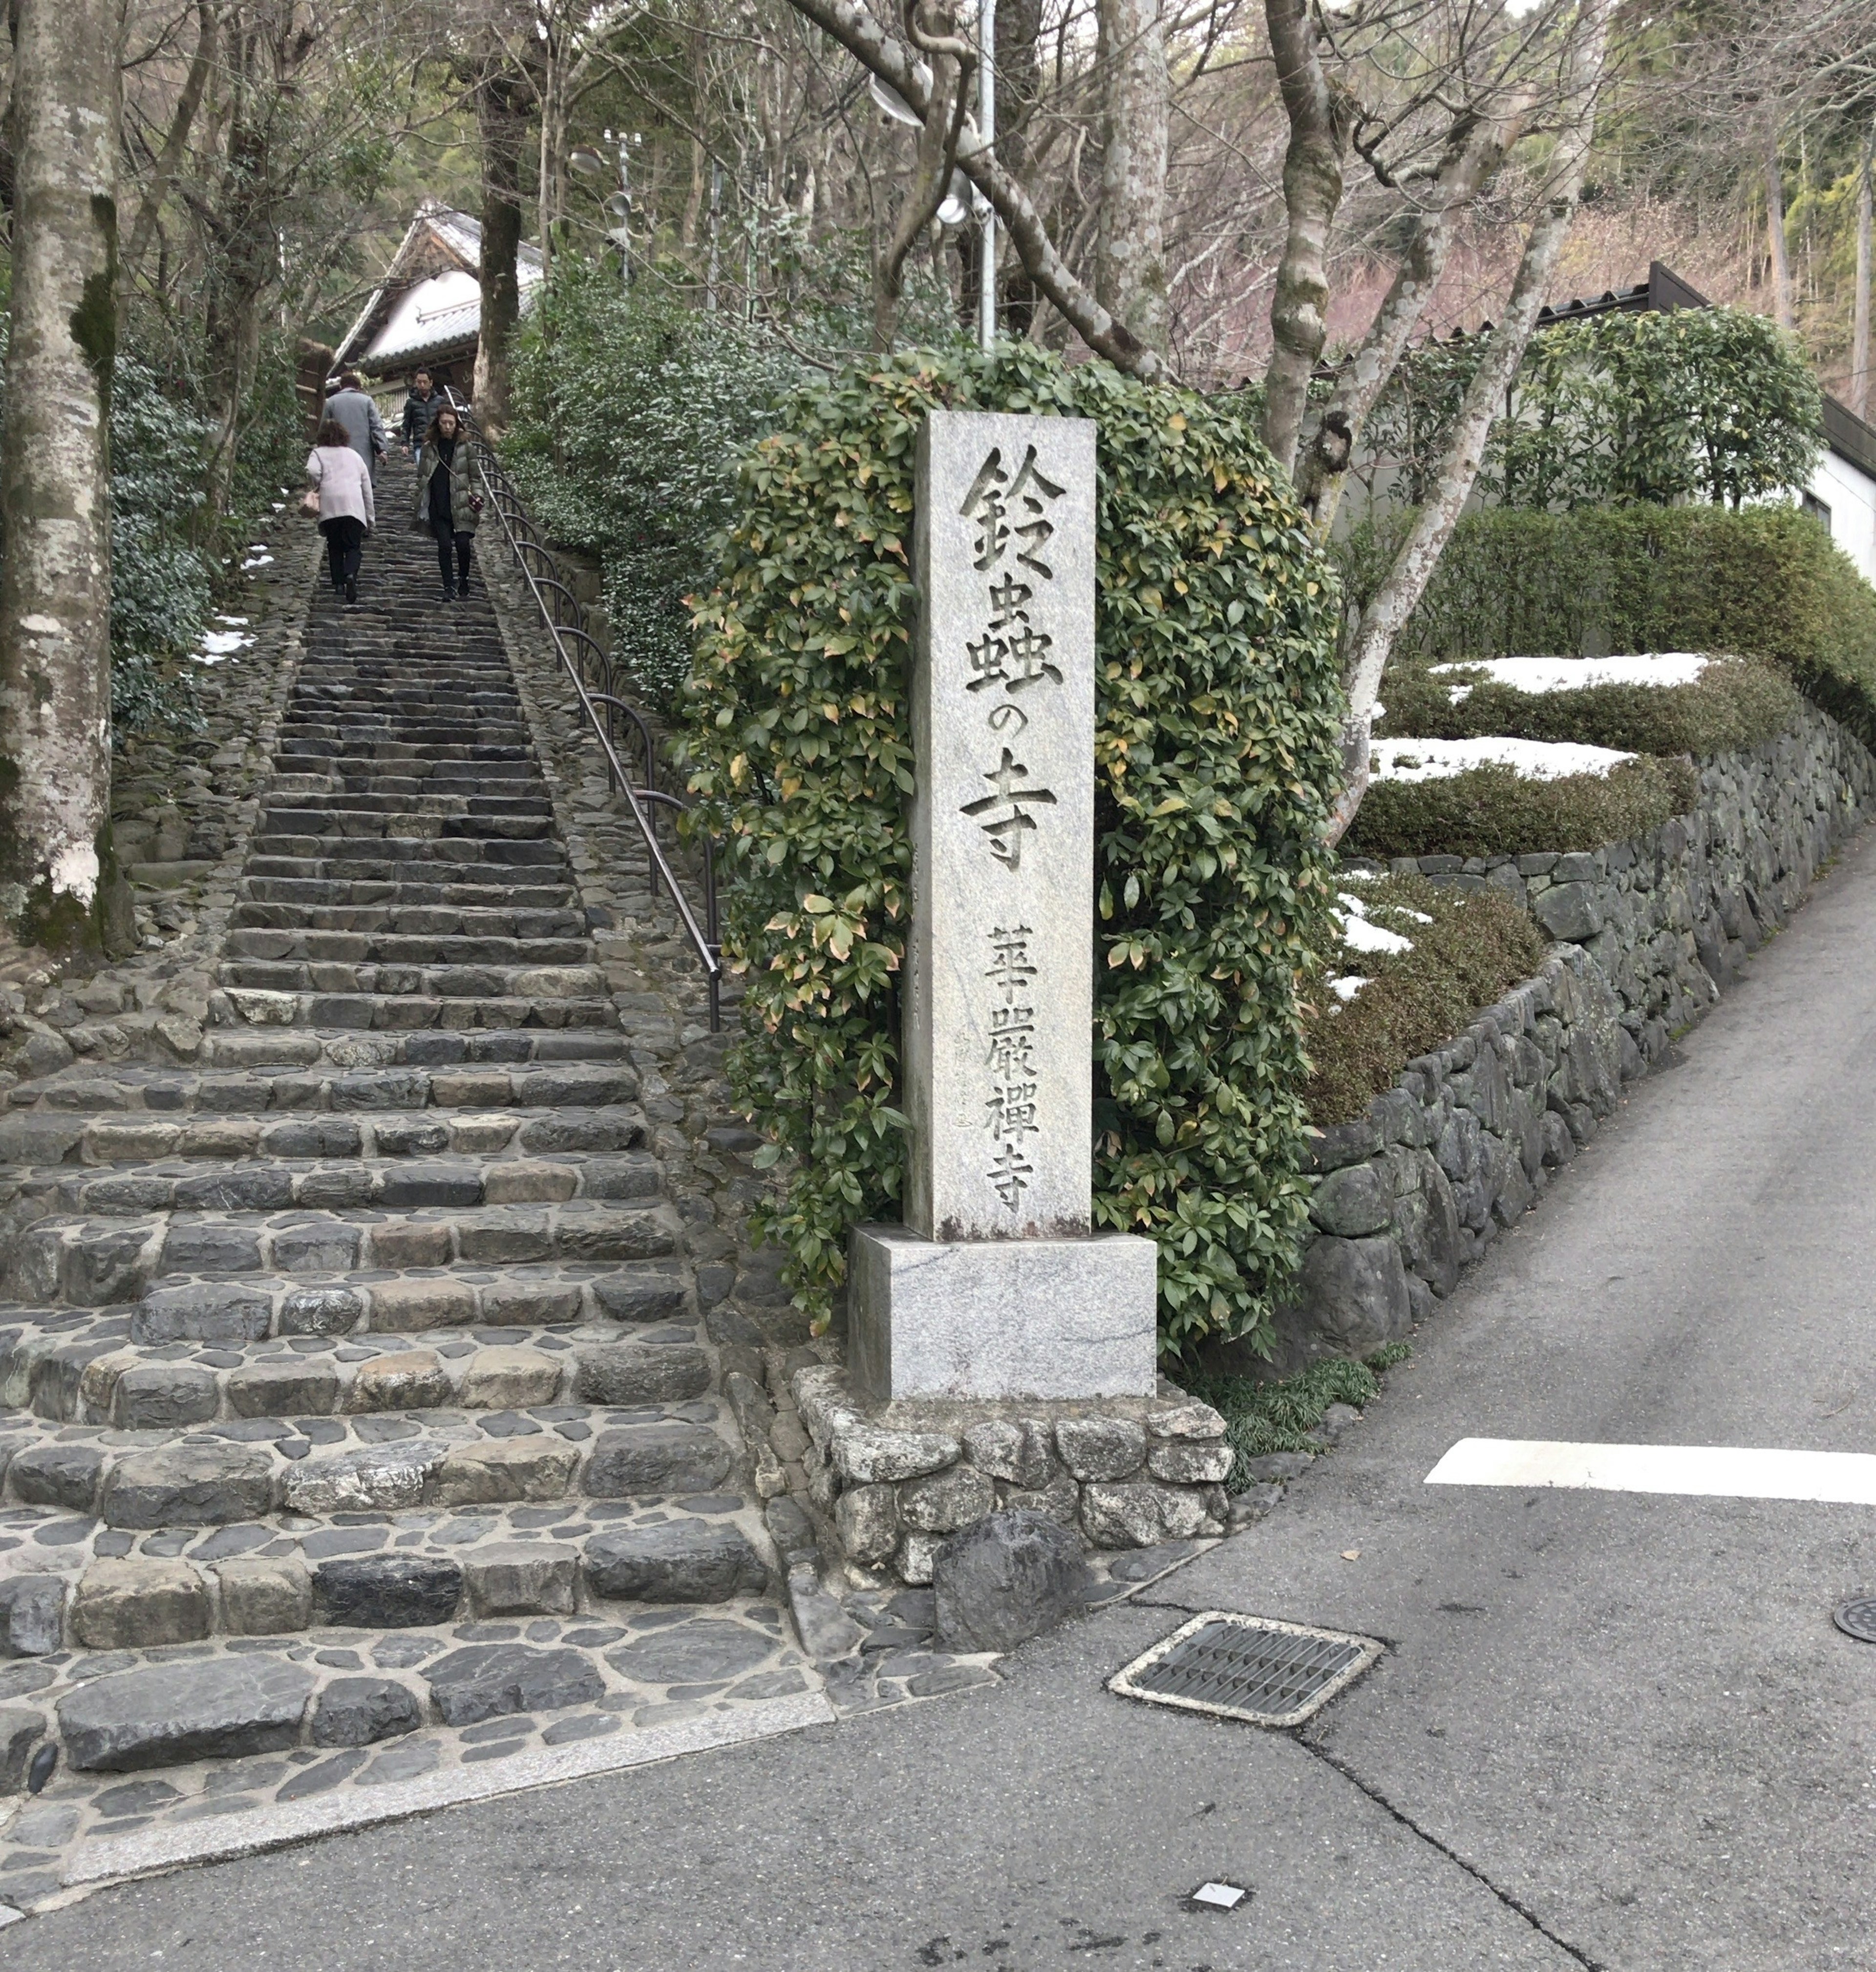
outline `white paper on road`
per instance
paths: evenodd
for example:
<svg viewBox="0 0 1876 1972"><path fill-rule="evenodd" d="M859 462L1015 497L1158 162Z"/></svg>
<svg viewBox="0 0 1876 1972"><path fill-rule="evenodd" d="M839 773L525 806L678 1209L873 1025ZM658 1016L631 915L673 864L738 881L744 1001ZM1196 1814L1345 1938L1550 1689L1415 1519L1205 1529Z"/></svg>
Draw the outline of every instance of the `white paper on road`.
<svg viewBox="0 0 1876 1972"><path fill-rule="evenodd" d="M1426 1477L1426 1484L1574 1488L1680 1495L1876 1504L1876 1455L1746 1448L1602 1444L1467 1438L1455 1444Z"/></svg>

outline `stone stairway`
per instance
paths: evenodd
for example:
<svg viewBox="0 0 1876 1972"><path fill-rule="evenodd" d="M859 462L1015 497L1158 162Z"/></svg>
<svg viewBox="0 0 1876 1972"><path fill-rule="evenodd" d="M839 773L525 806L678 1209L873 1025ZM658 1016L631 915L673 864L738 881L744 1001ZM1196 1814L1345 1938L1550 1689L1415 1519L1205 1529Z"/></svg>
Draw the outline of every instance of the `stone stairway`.
<svg viewBox="0 0 1876 1972"><path fill-rule="evenodd" d="M359 1745L440 1722L625 1700L605 1644L718 1603L753 1641L717 1658L773 1677L781 1628L772 1545L742 1485L744 1462L628 1043L592 942L480 571L468 601L440 602L432 544L403 531L409 469L387 462L357 606L342 605L321 581L220 970L221 994L199 1066L80 1066L8 1091L0 1125L0 1781L55 1742L70 1766L107 1770L299 1746ZM456 1670L488 1690L466 1706L421 1666L462 1659L463 1638L507 1655Z"/></svg>

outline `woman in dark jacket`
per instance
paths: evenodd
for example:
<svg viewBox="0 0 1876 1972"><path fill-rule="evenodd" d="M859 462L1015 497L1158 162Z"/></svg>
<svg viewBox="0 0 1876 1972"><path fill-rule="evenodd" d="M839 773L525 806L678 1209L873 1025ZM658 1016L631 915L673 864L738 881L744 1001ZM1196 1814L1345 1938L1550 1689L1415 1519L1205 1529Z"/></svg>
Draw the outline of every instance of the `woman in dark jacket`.
<svg viewBox="0 0 1876 1972"><path fill-rule="evenodd" d="M419 531L432 533L437 542L443 596L446 600L467 595L473 541L481 502L472 491L469 471L469 448L454 407L446 405L436 413L418 462L413 524Z"/></svg>

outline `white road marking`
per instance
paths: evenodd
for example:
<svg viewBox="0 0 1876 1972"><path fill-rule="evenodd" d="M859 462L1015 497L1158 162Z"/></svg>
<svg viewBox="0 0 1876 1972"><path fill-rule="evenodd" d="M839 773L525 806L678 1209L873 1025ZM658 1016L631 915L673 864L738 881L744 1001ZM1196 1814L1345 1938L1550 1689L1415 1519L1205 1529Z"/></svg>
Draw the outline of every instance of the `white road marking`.
<svg viewBox="0 0 1876 1972"><path fill-rule="evenodd" d="M1576 1488L1678 1495L1876 1505L1876 1455L1728 1447L1623 1445L1466 1438L1455 1444L1426 1477L1426 1484Z"/></svg>

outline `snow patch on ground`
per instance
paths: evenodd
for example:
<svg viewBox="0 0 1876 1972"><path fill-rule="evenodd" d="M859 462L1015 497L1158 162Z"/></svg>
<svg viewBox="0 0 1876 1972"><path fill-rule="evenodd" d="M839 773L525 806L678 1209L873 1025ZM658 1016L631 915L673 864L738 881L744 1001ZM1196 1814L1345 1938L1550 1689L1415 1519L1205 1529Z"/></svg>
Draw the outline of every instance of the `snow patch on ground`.
<svg viewBox="0 0 1876 1972"><path fill-rule="evenodd" d="M1610 684L1635 684L1661 688L1696 682L1712 659L1705 655L1689 651L1581 658L1554 657L1519 657L1487 661L1474 664L1444 664L1431 668L1435 675L1465 671L1482 671L1492 680L1532 695ZM1470 684L1449 687L1453 703L1461 703L1473 687Z"/></svg>
<svg viewBox="0 0 1876 1972"><path fill-rule="evenodd" d="M1504 737L1482 737L1456 741L1402 737L1373 742L1370 769L1375 781L1420 782L1447 777L1485 766L1508 766L1524 779L1551 779L1584 773L1606 775L1615 766L1636 758L1634 753L1574 743L1551 743Z"/></svg>

